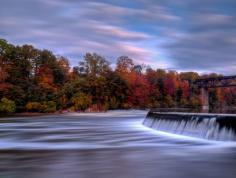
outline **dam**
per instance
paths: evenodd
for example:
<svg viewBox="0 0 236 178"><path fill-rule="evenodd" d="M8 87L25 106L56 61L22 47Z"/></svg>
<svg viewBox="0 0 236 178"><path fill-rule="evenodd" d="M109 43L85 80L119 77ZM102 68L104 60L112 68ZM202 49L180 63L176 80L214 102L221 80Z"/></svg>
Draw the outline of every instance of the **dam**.
<svg viewBox="0 0 236 178"><path fill-rule="evenodd" d="M153 129L166 132L175 134L188 136L200 138L211 140L226 141L236 141L236 114L220 114L198 113L192 113L170 112L161 112L149 111L143 123L144 125Z"/></svg>

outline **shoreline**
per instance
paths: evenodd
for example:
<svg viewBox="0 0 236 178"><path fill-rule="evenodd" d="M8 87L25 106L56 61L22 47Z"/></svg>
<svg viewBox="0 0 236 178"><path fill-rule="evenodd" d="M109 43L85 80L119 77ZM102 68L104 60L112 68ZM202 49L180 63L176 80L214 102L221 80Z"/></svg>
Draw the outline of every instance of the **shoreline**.
<svg viewBox="0 0 236 178"><path fill-rule="evenodd" d="M61 114L59 113L54 112L56 113L46 113L32 112L22 112L24 113L19 113L5 114L0 114L0 118L5 118L20 117L32 117L41 116L48 115Z"/></svg>
<svg viewBox="0 0 236 178"><path fill-rule="evenodd" d="M0 114L0 118L5 118L22 117L34 117L41 116L54 115L58 115L78 113L86 114L87 113L107 113L109 111L115 111L126 110L124 111L131 110L138 110L135 108L136 109L132 108L134 109L117 109L113 110L99 111L57 111L52 113L48 113L32 112L26 112L18 113L4 114ZM140 110L146 110L144 109L137 109Z"/></svg>

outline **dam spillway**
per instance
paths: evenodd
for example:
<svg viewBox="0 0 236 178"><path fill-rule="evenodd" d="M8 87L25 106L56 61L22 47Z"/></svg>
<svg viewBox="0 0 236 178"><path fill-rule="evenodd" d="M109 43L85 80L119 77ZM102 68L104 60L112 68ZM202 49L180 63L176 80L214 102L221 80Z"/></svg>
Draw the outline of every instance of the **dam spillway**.
<svg viewBox="0 0 236 178"><path fill-rule="evenodd" d="M147 115L143 123L144 125L153 129L170 133L194 137L207 139L211 140L226 141L236 141L236 115L232 114L218 114L196 113L188 113L166 112L158 112L150 111Z"/></svg>

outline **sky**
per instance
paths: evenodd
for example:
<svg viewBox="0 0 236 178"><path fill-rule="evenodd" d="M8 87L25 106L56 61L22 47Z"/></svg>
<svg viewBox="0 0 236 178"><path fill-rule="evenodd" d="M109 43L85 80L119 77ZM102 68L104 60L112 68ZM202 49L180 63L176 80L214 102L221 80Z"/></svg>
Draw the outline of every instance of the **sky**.
<svg viewBox="0 0 236 178"><path fill-rule="evenodd" d="M31 44L40 49L48 49L59 55L63 55L69 59L71 65L77 65L86 52L95 52L105 57L114 66L117 58L124 55L129 57L139 64L146 64L153 68L157 68L170 69L180 71L195 71L203 73L209 73L213 72L220 73L227 75L236 74L236 0L0 0L0 38L5 39L11 43L19 45L26 44Z"/></svg>

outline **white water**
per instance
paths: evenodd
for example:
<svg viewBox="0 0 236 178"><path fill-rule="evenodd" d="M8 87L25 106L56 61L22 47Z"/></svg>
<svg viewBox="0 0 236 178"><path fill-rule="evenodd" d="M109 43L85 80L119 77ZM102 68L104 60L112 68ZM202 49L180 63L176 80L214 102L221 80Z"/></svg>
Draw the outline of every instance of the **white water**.
<svg viewBox="0 0 236 178"><path fill-rule="evenodd" d="M207 139L211 140L230 141L235 141L236 139L236 135L232 129L225 127L220 127L220 125L217 121L217 118L214 116L206 118L201 118L197 116L193 116L188 120L176 120L166 119L162 117L158 117L152 118L153 117L148 117L144 120L143 124L148 127L152 128L156 130L165 131L171 133L182 135L190 136L194 137Z"/></svg>

